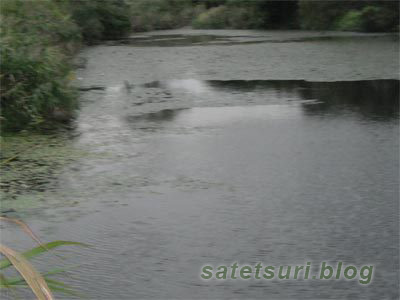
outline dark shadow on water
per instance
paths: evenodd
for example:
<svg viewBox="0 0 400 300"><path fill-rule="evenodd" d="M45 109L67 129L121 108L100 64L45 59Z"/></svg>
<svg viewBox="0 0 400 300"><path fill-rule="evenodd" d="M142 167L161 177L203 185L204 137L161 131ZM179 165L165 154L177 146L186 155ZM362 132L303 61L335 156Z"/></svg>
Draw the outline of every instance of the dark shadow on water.
<svg viewBox="0 0 400 300"><path fill-rule="evenodd" d="M333 113L347 110L351 110L359 113L364 117L379 120L388 120L399 117L399 80L368 80L366 81L323 82L306 82L304 89L300 90L300 95L305 99L317 99L319 102L313 105L303 105L304 113L309 115L325 113Z"/></svg>
<svg viewBox="0 0 400 300"><path fill-rule="evenodd" d="M229 42L229 38L223 36L209 35L185 35L175 34L173 35L157 35L133 37L129 38L111 41L108 42L109 45L126 45L138 47L150 47L154 46L161 47L188 46L197 45L207 45L213 42L219 43L220 42Z"/></svg>
<svg viewBox="0 0 400 300"><path fill-rule="evenodd" d="M255 91L264 89L271 89L288 93L294 93L304 100L318 100L315 102L307 102L303 104L305 114L320 114L324 112L333 112L347 109L358 112L365 116L384 118L391 118L399 116L399 80L374 80L352 81L322 82L312 82L300 80L261 80L243 81L239 80L225 81L213 81L208 81L209 85L217 89L224 90L228 90Z"/></svg>
<svg viewBox="0 0 400 300"><path fill-rule="evenodd" d="M248 97L257 98L257 104L266 104L274 97L279 101L300 101L305 115L311 115L337 114L349 112L360 114L364 118L380 120L391 120L399 117L399 80L374 80L352 81L320 82L313 82L301 80L206 80L206 81L192 79L188 80L155 81L142 86L149 88L169 89L174 95L174 89L183 88L187 91L200 85L205 92L211 95L206 97L214 97L217 104L224 99L223 105L238 105L232 101L234 95L243 95L244 100ZM153 113L146 116L149 120L172 120L176 114L171 110L166 110L155 114ZM194 90L193 97L198 97ZM266 102L262 103L264 98Z"/></svg>
<svg viewBox="0 0 400 300"><path fill-rule="evenodd" d="M137 122L142 121L153 122L157 122L170 121L174 119L178 113L182 111L184 109L164 109L157 112L147 113L142 115L136 116L131 116L127 117L127 121L130 122Z"/></svg>

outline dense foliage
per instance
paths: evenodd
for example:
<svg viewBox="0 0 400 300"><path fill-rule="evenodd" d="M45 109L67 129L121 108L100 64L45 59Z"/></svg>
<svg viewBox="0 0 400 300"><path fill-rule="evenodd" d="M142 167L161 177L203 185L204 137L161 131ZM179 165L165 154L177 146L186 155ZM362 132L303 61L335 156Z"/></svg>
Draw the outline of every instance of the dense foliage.
<svg viewBox="0 0 400 300"><path fill-rule="evenodd" d="M184 26L189 24L195 11L195 8L192 4L191 0L129 0L132 26L132 31L142 31L162 29L170 29Z"/></svg>
<svg viewBox="0 0 400 300"><path fill-rule="evenodd" d="M301 28L307 29L324 30L340 30L355 31L372 32L395 31L399 31L399 2L395 1L306 1L299 1L298 14Z"/></svg>
<svg viewBox="0 0 400 300"><path fill-rule="evenodd" d="M128 33L131 29L129 5L125 1L121 0L98 0L94 1L78 0L64 0L63 2L65 6L70 13L73 20L79 26L84 40L88 42L94 42L101 39L110 39L122 36Z"/></svg>
<svg viewBox="0 0 400 300"><path fill-rule="evenodd" d="M1 31L0 65L1 75L1 107L2 129L19 129L29 126L38 126L46 119L50 119L54 110L64 110L69 112L76 107L76 99L74 91L69 84L71 76L67 61L68 55L73 52L80 40L80 33L78 28L54 2L44 0L36 1L10 0L1 2L1 12L2 16Z"/></svg>
<svg viewBox="0 0 400 300"><path fill-rule="evenodd" d="M208 9L197 15L197 17L193 20L192 25L195 28L208 28L216 29L231 28L236 29L247 28L251 29L264 27L267 17L263 12L258 9L257 5L253 5L247 1L230 0L223 5L219 5Z"/></svg>
<svg viewBox="0 0 400 300"><path fill-rule="evenodd" d="M1 30L0 34L1 42L0 52L1 58L0 65L1 77L1 131L47 126L55 121L68 121L72 116L74 110L77 106L77 94L71 83L73 76L71 69L70 58L79 47L82 42L91 42L102 39L119 37L129 32L131 28L128 5L122 0L101 0L93 1L61 0L4 0L0 2L1 7Z"/></svg>
<svg viewBox="0 0 400 300"><path fill-rule="evenodd" d="M299 28L317 30L342 30L372 32L391 31L398 31L399 17L399 1L314 1L310 0L288 1L254 0L193 0L194 4L205 6L207 10L198 15L193 21L194 28L240 28L245 29L250 28L269 29L286 28L284 29Z"/></svg>

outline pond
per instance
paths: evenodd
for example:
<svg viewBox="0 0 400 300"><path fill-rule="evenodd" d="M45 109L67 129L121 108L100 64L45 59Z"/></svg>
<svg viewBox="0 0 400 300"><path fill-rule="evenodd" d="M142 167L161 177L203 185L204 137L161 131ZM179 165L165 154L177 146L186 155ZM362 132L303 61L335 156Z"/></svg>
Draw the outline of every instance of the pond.
<svg viewBox="0 0 400 300"><path fill-rule="evenodd" d="M85 154L63 163L40 190L26 191L6 202L9 215L22 218L46 241L58 239L84 242L94 246L90 249L70 248L60 251L68 264L81 266L71 269L63 279L91 299L131 299L152 298L196 299L251 298L292 299L395 299L398 292L396 285L398 272L399 92L398 39L392 35L293 31L188 30L183 29L146 33L88 48L79 55L87 62L86 67L77 71L77 81L81 87L99 86L104 88L82 92L80 114L65 147ZM339 261L358 266L370 264L375 266L374 278L368 286L353 280L255 280L205 281L200 278L201 267L207 264L218 265L244 264L297 265L309 262L315 267L323 260L335 264ZM21 248L30 246L14 228L3 234L4 241ZM38 260L41 269L49 268L50 261Z"/></svg>

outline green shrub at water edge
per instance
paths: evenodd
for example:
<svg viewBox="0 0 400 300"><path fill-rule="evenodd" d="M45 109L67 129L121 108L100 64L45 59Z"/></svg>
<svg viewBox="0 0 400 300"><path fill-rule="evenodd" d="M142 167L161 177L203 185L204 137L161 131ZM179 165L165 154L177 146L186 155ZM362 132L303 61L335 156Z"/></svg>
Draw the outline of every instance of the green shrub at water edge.
<svg viewBox="0 0 400 300"><path fill-rule="evenodd" d="M20 40L16 37L2 38L2 45L0 50L1 60L0 64L1 72L1 104L2 130L16 130L25 128L38 126L46 120L51 119L55 110L71 112L77 107L76 94L75 90L70 86L70 70L62 53L55 47L45 47L41 49L32 41Z"/></svg>
<svg viewBox="0 0 400 300"><path fill-rule="evenodd" d="M367 6L359 10L352 10L343 15L337 22L335 28L336 30L353 31L378 32L390 30L395 30L397 16L396 15L396 11L390 9L386 7Z"/></svg>
<svg viewBox="0 0 400 300"><path fill-rule="evenodd" d="M352 10L348 12L341 18L339 20L337 23L336 28L337 30L350 31L359 31L363 30L363 25L362 14L360 11Z"/></svg>
<svg viewBox="0 0 400 300"><path fill-rule="evenodd" d="M2 0L0 3L1 25L1 38L10 38L15 37L16 40L29 40L34 41L37 46L43 47L51 45L56 45L69 54L73 53L79 45L81 38L79 27L74 23L69 14L62 6L57 5L56 1L48 0L32 0L28 1L22 0Z"/></svg>
<svg viewBox="0 0 400 300"><path fill-rule="evenodd" d="M191 0L126 0L130 7L131 21L133 31L143 31L163 29L171 29L181 27L190 24L190 22L196 12L196 7L193 5Z"/></svg>
<svg viewBox="0 0 400 300"><path fill-rule="evenodd" d="M229 24L228 23L227 7L225 6L217 6L219 7L214 7L202 13L192 22L192 26L197 29L220 29L227 28Z"/></svg>
<svg viewBox="0 0 400 300"><path fill-rule="evenodd" d="M90 43L96 41L104 39L112 39L122 37L131 31L130 13L128 4L123 0L98 0L94 1L80 0L64 0L63 2L65 6L70 13L73 20L79 27L85 41Z"/></svg>
<svg viewBox="0 0 400 300"><path fill-rule="evenodd" d="M70 20L69 16L51 1L41 0L24 1L18 0L12 1L1 1L1 15L2 19L0 36L1 40L0 54L1 106L1 130L18 130L30 127L36 127L51 119L55 110L62 111L66 114L70 114L77 105L75 90L70 86L71 75L67 56L73 53L80 41L80 34L77 26Z"/></svg>
<svg viewBox="0 0 400 300"><path fill-rule="evenodd" d="M1 44L0 50L1 110L1 130L5 131L47 127L55 121L65 121L73 117L73 112L77 107L77 93L71 83L73 77L70 59L80 46L82 39L90 42L102 39L117 38L124 35L130 31L129 7L124 0L103 0L89 1L67 0L0 0L1 28L0 34Z"/></svg>
<svg viewBox="0 0 400 300"><path fill-rule="evenodd" d="M338 30L353 31L374 32L397 31L399 22L399 1L320 1L300 0L298 4L298 14L301 28L313 30Z"/></svg>
<svg viewBox="0 0 400 300"><path fill-rule="evenodd" d="M194 28L201 29L224 29L228 28L233 29L253 29L260 28L266 24L266 15L258 10L256 5L249 6L237 5L232 4L228 5L222 5L211 8L201 13L193 20L192 25Z"/></svg>
<svg viewBox="0 0 400 300"><path fill-rule="evenodd" d="M399 10L394 4L393 7L387 6L383 7L373 6L368 5L361 10L363 22L363 30L369 32L376 31L374 32L394 31L399 29L395 26L398 26Z"/></svg>

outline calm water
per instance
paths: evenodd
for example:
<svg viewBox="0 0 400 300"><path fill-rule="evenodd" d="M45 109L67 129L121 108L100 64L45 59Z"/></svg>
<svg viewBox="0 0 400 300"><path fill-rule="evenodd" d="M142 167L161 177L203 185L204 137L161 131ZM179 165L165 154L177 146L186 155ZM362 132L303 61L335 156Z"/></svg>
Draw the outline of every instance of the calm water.
<svg viewBox="0 0 400 300"><path fill-rule="evenodd" d="M41 192L47 200L40 209L22 209L15 214L24 218L44 240L62 239L86 242L94 246L91 250L75 248L60 251L70 265L83 264L70 271L65 279L91 299L140 299L144 298L213 299L237 298L298 299L397 299L398 261L399 100L398 61L398 42L393 36L300 32L174 30L135 36L129 39L88 48L81 55L88 60L86 68L77 71L80 86L105 86L105 91L97 90L82 93L82 105L72 145L91 154L66 167L49 190ZM354 281L335 280L279 281L203 281L198 277L203 264L228 265L236 261L242 263L280 265L344 261L356 265L372 264L376 267L371 285L363 286ZM22 237L12 230L2 236L8 242L20 245ZM42 269L48 269L49 261L38 261Z"/></svg>

